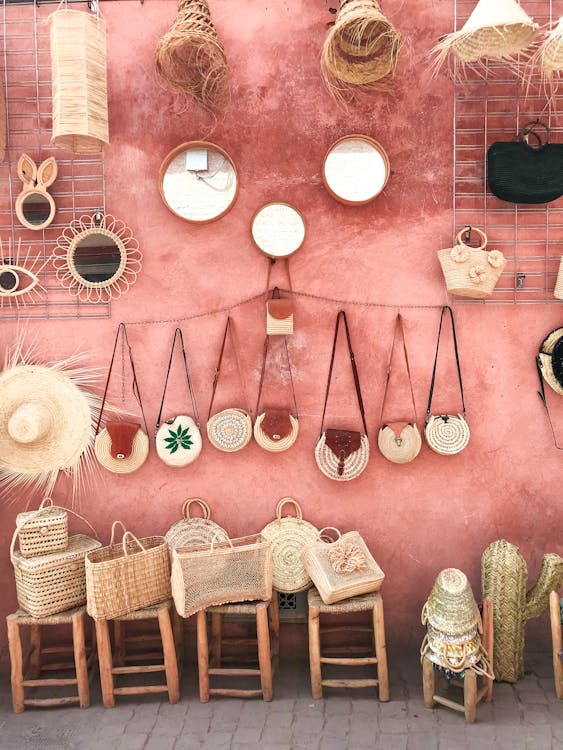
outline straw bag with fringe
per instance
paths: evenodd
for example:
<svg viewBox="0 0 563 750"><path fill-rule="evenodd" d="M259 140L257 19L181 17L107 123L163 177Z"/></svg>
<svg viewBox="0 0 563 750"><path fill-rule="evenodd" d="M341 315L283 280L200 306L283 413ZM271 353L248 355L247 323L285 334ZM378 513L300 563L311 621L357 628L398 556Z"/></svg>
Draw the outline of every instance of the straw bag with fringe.
<svg viewBox="0 0 563 750"><path fill-rule="evenodd" d="M228 67L223 45L212 21L207 0L179 0L177 17L171 29L161 38L156 51L156 69L161 78L173 89L186 94L209 110L213 110L225 103L228 91L227 86Z"/></svg>
<svg viewBox="0 0 563 750"><path fill-rule="evenodd" d="M486 251L487 237L483 231L474 227L467 226L456 235L456 245L452 248L441 249L437 254L446 283L447 290L453 295L478 299L486 298L491 295L499 279L506 264L506 260L503 254L499 250ZM480 245L475 248L467 244L472 230L480 237Z"/></svg>
<svg viewBox="0 0 563 750"><path fill-rule="evenodd" d="M497 60L512 64L516 62L519 54L530 45L537 33L539 27L526 13L516 0L480 0L461 29L443 37L430 53L434 55L433 70L436 75L450 57L454 74L458 69L463 76L466 68L483 66L485 60Z"/></svg>
<svg viewBox="0 0 563 750"><path fill-rule="evenodd" d="M416 423L417 419L415 403L403 325L401 313L397 315L387 372L387 376L382 403L380 418L379 422L381 426L378 435L378 447L383 456L393 463L408 463L418 456L422 445L422 439ZM399 329L402 335L404 356L409 382L414 418L413 422L404 421L398 422L384 422L384 410L391 372L393 354L395 347L395 340Z"/></svg>
<svg viewBox="0 0 563 750"><path fill-rule="evenodd" d="M167 465L175 467L183 467L192 463L199 457L202 447L202 439L199 427L200 423L198 409L187 360L182 330L176 327L174 334L160 408L155 427L155 444L157 453L160 459ZM164 402L177 338L181 348L188 389L192 405L192 412L194 416L180 415L170 418L161 424Z"/></svg>
<svg viewBox="0 0 563 750"><path fill-rule="evenodd" d="M63 8L49 15L52 82L52 101L53 105L52 128L52 144L68 149L75 153L84 154L101 152L109 140L108 117L107 80L106 26L104 19L93 13Z"/></svg>
<svg viewBox="0 0 563 750"><path fill-rule="evenodd" d="M185 618L204 608L221 604L245 601L269 601L272 595L272 557L270 543L259 534L218 542L214 539L210 544L191 547L177 547L172 550L172 594L177 612Z"/></svg>
<svg viewBox="0 0 563 750"><path fill-rule="evenodd" d="M326 527L319 531L315 540L301 551L301 557L306 570L325 604L332 604L353 597L380 590L385 575L371 554L360 534L355 530L342 535L339 530L333 527ZM338 537L334 542L325 532L329 530L335 531Z"/></svg>
<svg viewBox="0 0 563 750"><path fill-rule="evenodd" d="M69 509L65 510L83 521L93 533L96 540L81 534L70 536L64 549L30 557L26 557L21 550L15 550L16 541L27 524L34 525L38 513L42 513L51 506L45 506L42 510L19 515L27 515L28 519L17 523L10 547L10 555L14 570L17 596L19 607L34 617L45 617L83 604L86 600L85 557L88 552L101 546L95 530L85 518Z"/></svg>
<svg viewBox="0 0 563 750"><path fill-rule="evenodd" d="M345 92L362 87L369 87L394 73L401 41L399 33L383 13L379 3L374 0L340 0L340 5L335 22L328 34L323 46L321 56L321 72L329 93L338 98Z"/></svg>
<svg viewBox="0 0 563 750"><path fill-rule="evenodd" d="M252 422L243 379L233 321L229 315L226 325L217 366L215 372L207 424L207 435L212 445L219 450L226 452L234 452L242 449L250 442L252 435ZM237 371L242 388L244 400L247 404L246 410L237 407L225 409L214 414L212 413L227 337L229 333L235 355Z"/></svg>
<svg viewBox="0 0 563 750"><path fill-rule="evenodd" d="M170 548L179 547L197 546L210 543L214 538L218 541L225 541L228 537L227 532L211 519L211 511L208 503L200 498L191 498L184 501L181 511L182 519L174 524L166 533L165 538ZM203 512L202 517L190 517L190 506L194 503L198 504Z"/></svg>
<svg viewBox="0 0 563 750"><path fill-rule="evenodd" d="M337 316L321 425L321 433L315 449L315 458L318 466L322 473L330 479L338 481L349 481L359 476L367 466L369 459L369 443L366 420L357 367L351 344L351 339L345 311L341 310ZM324 429L324 423L331 381L340 321L343 320L347 339L348 350L352 369L356 393L364 430L363 434L355 431L339 429Z"/></svg>
<svg viewBox="0 0 563 750"><path fill-rule="evenodd" d="M122 522L116 521L112 524L110 545L90 552L86 555L86 573L87 607L88 614L95 619L111 619L161 602L170 597L170 562L168 546L164 537L156 536L139 539L126 529ZM114 543L116 525L123 527L122 543Z"/></svg>
<svg viewBox="0 0 563 750"><path fill-rule="evenodd" d="M465 418L466 413L459 357L453 312L449 306L443 306L441 313L436 350L427 408L425 428L425 436L427 443L432 450L443 455L453 455L463 450L468 445L470 434L469 427ZM455 415L450 414L436 415L431 415L431 408L432 404L443 319L447 310L450 315L457 371L462 403L462 413Z"/></svg>
<svg viewBox="0 0 563 750"><path fill-rule="evenodd" d="M148 429L141 398L131 347L129 343L125 323L121 322L118 326L112 356L109 367L102 403L96 428L96 436L94 450L98 462L110 472L120 474L130 473L141 467L145 462L149 452ZM139 423L127 421L106 421L104 428L100 431L101 424L119 339L122 334L122 349L123 369L125 365L125 348L127 350L132 376L132 392L140 408L145 430L144 432Z"/></svg>
<svg viewBox="0 0 563 750"><path fill-rule="evenodd" d="M37 510L19 513L16 519L16 525L19 530L19 548L22 555L28 558L66 549L68 542L68 520L67 509L53 505L53 500L49 497L45 497L41 502Z"/></svg>
<svg viewBox="0 0 563 750"><path fill-rule="evenodd" d="M255 413L257 415L253 431L256 442L264 449L271 452L281 452L290 448L295 442L298 435L299 427L296 398L290 361L286 338L283 339L283 346L287 361L293 401L293 414L288 409L274 408L267 408L261 412L260 404L269 349L269 336L266 336L263 363Z"/></svg>
<svg viewBox="0 0 563 750"><path fill-rule="evenodd" d="M276 519L264 527L261 532L262 536L270 542L271 546L273 562L273 587L278 591L285 593L293 593L305 590L311 586L312 582L310 577L305 568L301 558L301 553L318 538L319 533L316 527L308 521L303 520L301 507L295 500L289 497L284 497L278 503L276 509ZM296 517L287 516L282 518L283 507L288 504L294 505Z"/></svg>

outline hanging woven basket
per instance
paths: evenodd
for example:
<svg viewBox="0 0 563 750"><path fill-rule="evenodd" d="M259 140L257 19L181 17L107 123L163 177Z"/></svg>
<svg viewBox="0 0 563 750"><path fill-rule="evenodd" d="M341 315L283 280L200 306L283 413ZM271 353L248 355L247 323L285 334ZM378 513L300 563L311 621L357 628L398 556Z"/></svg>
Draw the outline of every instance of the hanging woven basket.
<svg viewBox="0 0 563 750"><path fill-rule="evenodd" d="M87 12L63 9L49 15L52 76L52 105L53 109L52 144L80 154L101 152L109 140L108 120L106 54L106 25L103 19Z"/></svg>
<svg viewBox="0 0 563 750"><path fill-rule="evenodd" d="M333 92L339 88L369 86L394 72L400 45L399 33L382 12L379 3L374 0L340 0L340 6L335 22L324 43L321 55L321 71L327 87Z"/></svg>
<svg viewBox="0 0 563 750"><path fill-rule="evenodd" d="M224 48L212 21L207 0L179 0L177 17L171 29L162 37L156 51L156 69L161 78L173 89L190 96L210 111L216 109L225 101L227 90L227 78L228 68Z"/></svg>

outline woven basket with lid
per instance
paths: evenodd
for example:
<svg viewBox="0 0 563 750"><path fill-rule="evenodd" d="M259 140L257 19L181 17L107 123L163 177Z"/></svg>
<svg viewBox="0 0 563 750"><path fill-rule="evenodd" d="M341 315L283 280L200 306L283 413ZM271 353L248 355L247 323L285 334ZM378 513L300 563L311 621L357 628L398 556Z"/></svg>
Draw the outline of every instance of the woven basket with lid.
<svg viewBox="0 0 563 750"><path fill-rule="evenodd" d="M182 519L174 524L164 536L170 548L181 547L187 547L208 544L214 539L219 542L225 541L229 538L227 532L211 519L211 511L207 502L199 498L190 498L185 500L182 506ZM190 506L194 503L198 504L202 511L202 517L190 517Z"/></svg>
<svg viewBox="0 0 563 750"><path fill-rule="evenodd" d="M303 520L301 507L293 498L285 497L278 502L276 510L276 519L264 527L260 533L271 543L273 562L273 588L284 593L294 593L307 589L312 585L312 581L305 568L301 559L301 551L316 541L319 535L318 529L308 521ZM282 510L285 504L292 504L296 511L296 517L287 516L282 518Z"/></svg>
<svg viewBox="0 0 563 750"><path fill-rule="evenodd" d="M18 530L20 554L25 557L29 558L67 549L68 542L68 518L66 509L53 505L52 498L46 497L42 501L37 510L18 513L16 520L16 525Z"/></svg>

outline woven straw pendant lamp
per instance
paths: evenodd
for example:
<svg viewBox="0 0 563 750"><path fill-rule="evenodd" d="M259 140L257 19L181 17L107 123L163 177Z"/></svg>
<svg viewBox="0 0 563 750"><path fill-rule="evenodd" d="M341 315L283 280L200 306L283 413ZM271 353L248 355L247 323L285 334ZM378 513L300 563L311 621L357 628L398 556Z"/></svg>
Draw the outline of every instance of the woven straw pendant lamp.
<svg viewBox="0 0 563 750"><path fill-rule="evenodd" d="M52 76L52 105L53 109L52 142L56 146L68 149L75 153L82 154L101 152L109 140L107 91L106 36L106 21L90 13L74 10L61 9L49 15Z"/></svg>

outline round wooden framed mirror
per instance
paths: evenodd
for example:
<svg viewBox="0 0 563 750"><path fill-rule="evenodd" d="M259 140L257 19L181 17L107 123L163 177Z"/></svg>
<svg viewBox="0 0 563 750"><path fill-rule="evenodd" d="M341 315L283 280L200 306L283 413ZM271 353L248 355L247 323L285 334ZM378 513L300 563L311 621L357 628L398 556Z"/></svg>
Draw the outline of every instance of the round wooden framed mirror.
<svg viewBox="0 0 563 750"><path fill-rule="evenodd" d="M167 155L161 166L159 176L159 188L162 199L169 210L180 218L191 223L203 224L215 221L224 216L233 206L238 195L239 184L236 169L229 155L217 145L204 141L191 141L178 146Z"/></svg>
<svg viewBox="0 0 563 750"><path fill-rule="evenodd" d="M261 207L256 213L252 220L251 230L254 243L264 254L273 259L279 259L286 258L294 254L302 246L305 236L305 221L300 211L290 204L285 202L270 202Z"/></svg>
<svg viewBox="0 0 563 750"><path fill-rule="evenodd" d="M98 212L92 216L85 216L71 223L57 240L57 246L53 253L53 264L56 270L56 276L63 286L83 300L93 302L106 302L112 298L121 296L134 283L141 268L142 255L138 243L133 237L129 228L121 221L109 215Z"/></svg>
<svg viewBox="0 0 563 750"><path fill-rule="evenodd" d="M346 205L362 205L373 201L383 190L388 180L390 173L390 165L388 157L382 146L369 136L355 134L342 137L332 145L325 156L322 172L322 178L326 189L333 198Z"/></svg>

